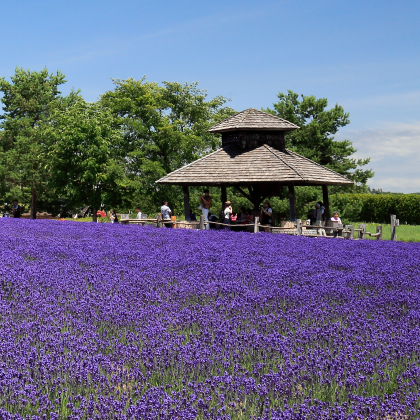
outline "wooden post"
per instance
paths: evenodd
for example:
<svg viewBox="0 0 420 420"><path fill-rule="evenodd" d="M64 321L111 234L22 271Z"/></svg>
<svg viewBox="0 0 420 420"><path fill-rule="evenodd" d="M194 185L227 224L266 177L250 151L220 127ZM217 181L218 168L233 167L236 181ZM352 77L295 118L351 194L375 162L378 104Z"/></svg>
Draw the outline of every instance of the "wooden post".
<svg viewBox="0 0 420 420"><path fill-rule="evenodd" d="M186 222L191 220L190 213L190 200L189 189L188 185L184 185L183 188L184 206L184 212Z"/></svg>
<svg viewBox="0 0 420 420"><path fill-rule="evenodd" d="M391 215L391 241L397 241L396 227L399 226L399 219L396 219L396 215Z"/></svg>
<svg viewBox="0 0 420 420"><path fill-rule="evenodd" d="M376 239L377 240L382 240L382 226L380 225L379 224L376 228L376 233L379 234L377 233L381 234L377 236Z"/></svg>
<svg viewBox="0 0 420 420"><path fill-rule="evenodd" d="M156 216L157 226L159 228L163 226L162 220L162 216L159 212Z"/></svg>
<svg viewBox="0 0 420 420"><path fill-rule="evenodd" d="M221 185L221 194L222 208L223 211L225 203L227 200L227 194L226 187L225 185Z"/></svg>
<svg viewBox="0 0 420 420"><path fill-rule="evenodd" d="M258 233L259 231L259 217L255 217L254 224L254 233Z"/></svg>
<svg viewBox="0 0 420 420"><path fill-rule="evenodd" d="M350 232L345 234L347 235L344 237L347 239L354 239L354 226L352 225L345 225L345 230Z"/></svg>
<svg viewBox="0 0 420 420"><path fill-rule="evenodd" d="M290 221L296 221L296 200L295 196L294 185L290 185L288 186L289 192L289 196L290 216Z"/></svg>
<svg viewBox="0 0 420 420"><path fill-rule="evenodd" d="M365 239L366 225L367 224L360 224L358 225L359 229L363 229L362 230L358 232L358 235L359 239Z"/></svg>
<svg viewBox="0 0 420 420"><path fill-rule="evenodd" d="M299 219L298 218L296 222L297 234L298 236L302 235L302 231L301 220Z"/></svg>
<svg viewBox="0 0 420 420"><path fill-rule="evenodd" d="M199 227L200 225L199 229L201 230L204 230L205 228L204 219L204 215L200 215L200 223Z"/></svg>
<svg viewBox="0 0 420 420"><path fill-rule="evenodd" d="M326 221L329 221L331 216L330 215L329 197L328 190L328 186L326 185L322 185L323 199L323 204L325 208L324 212Z"/></svg>

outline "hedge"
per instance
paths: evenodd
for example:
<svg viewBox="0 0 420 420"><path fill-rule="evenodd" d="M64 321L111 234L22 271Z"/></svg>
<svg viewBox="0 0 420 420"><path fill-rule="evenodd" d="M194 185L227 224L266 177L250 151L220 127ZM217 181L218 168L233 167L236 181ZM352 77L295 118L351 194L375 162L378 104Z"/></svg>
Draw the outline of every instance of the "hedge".
<svg viewBox="0 0 420 420"><path fill-rule="evenodd" d="M350 205L359 203L361 207L358 220L362 221L378 223L390 223L390 215L395 213L401 224L420 224L420 195L411 194L403 195L392 195L360 194L339 194L340 202L347 201Z"/></svg>

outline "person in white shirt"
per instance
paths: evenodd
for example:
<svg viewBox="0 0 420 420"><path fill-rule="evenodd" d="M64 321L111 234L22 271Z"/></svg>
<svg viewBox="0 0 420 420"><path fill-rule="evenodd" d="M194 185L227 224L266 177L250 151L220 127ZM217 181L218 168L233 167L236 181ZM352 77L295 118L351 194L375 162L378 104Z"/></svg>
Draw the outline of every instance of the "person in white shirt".
<svg viewBox="0 0 420 420"><path fill-rule="evenodd" d="M171 220L171 215L172 213L170 208L168 207L167 203L168 202L164 200L162 203L161 209L162 219L165 220ZM169 228L171 228L173 224L169 223L165 223L165 226Z"/></svg>
<svg viewBox="0 0 420 420"><path fill-rule="evenodd" d="M333 217L331 219L332 222L334 222L342 224L341 220L338 215L338 212L335 211L333 214Z"/></svg>
<svg viewBox="0 0 420 420"><path fill-rule="evenodd" d="M338 215L338 212L336 211L333 212L333 217L331 217L330 221L337 223L342 224L342 222ZM335 237L340 236L342 235L341 231L334 230L333 235Z"/></svg>
<svg viewBox="0 0 420 420"><path fill-rule="evenodd" d="M139 207L136 208L137 216L136 214L136 219L141 219L141 212Z"/></svg>
<svg viewBox="0 0 420 420"><path fill-rule="evenodd" d="M225 208L223 212L224 214L224 224L229 225L230 223L230 217L232 213L231 201L227 201L225 204Z"/></svg>

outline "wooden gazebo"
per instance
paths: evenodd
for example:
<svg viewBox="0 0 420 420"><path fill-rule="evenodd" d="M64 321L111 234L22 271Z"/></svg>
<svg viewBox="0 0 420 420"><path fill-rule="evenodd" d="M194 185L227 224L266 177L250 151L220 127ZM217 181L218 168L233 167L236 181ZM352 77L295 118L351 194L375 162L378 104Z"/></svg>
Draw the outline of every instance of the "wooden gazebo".
<svg viewBox="0 0 420 420"><path fill-rule="evenodd" d="M158 184L183 185L185 219L189 220L190 211L189 198L189 186L195 185L208 186L221 186L222 203L226 201L226 186L233 186L252 202L255 210L264 198L278 195L282 187L289 186L290 220L296 221L295 186L322 186L324 204L328 218L329 212L328 185L350 185L354 182L341 175L300 155L285 148L285 132L300 128L288 121L262 111L250 108L231 117L212 127L207 131L222 134L222 148L170 173L157 181Z"/></svg>

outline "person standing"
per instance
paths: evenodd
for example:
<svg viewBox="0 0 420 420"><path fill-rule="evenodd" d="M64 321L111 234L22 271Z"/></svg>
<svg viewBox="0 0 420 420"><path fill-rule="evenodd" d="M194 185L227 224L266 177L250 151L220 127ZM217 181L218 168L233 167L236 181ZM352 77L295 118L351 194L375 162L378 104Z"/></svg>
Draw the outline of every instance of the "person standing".
<svg viewBox="0 0 420 420"><path fill-rule="evenodd" d="M21 206L19 205L17 200L14 200L13 205L13 217L16 218L20 218L21 216Z"/></svg>
<svg viewBox="0 0 420 420"><path fill-rule="evenodd" d="M318 203L317 202L315 209L315 214L314 212L315 220L315 226L322 226L323 213L321 207L322 206Z"/></svg>
<svg viewBox="0 0 420 420"><path fill-rule="evenodd" d="M314 214L315 218L315 226L322 226L323 216L323 212L322 212L320 203L317 203L316 205ZM320 228L321 229L317 229L318 235L326 236L326 233L324 229Z"/></svg>
<svg viewBox="0 0 420 420"><path fill-rule="evenodd" d="M136 214L136 219L141 219L142 217L142 215L139 207L136 208L137 216Z"/></svg>
<svg viewBox="0 0 420 420"><path fill-rule="evenodd" d="M115 209L112 209L110 216L111 223L119 223L119 222Z"/></svg>
<svg viewBox="0 0 420 420"><path fill-rule="evenodd" d="M226 225L230 225L230 217L232 213L231 201L227 201L225 204L225 208L223 212L224 214L224 222L222 222Z"/></svg>
<svg viewBox="0 0 420 420"><path fill-rule="evenodd" d="M264 225L271 225L272 223L272 213L273 213L272 209L268 200L266 201L265 201L264 205L261 209L261 218L262 222L260 222Z"/></svg>
<svg viewBox="0 0 420 420"><path fill-rule="evenodd" d="M201 205L202 211L202 213L204 217L204 221L207 222L209 221L208 217L209 215L210 207L212 202L212 198L209 195L209 190L207 189L205 190L204 191L204 196L200 193L199 200ZM206 226L206 230L210 229L210 224L208 223L204 226Z"/></svg>
<svg viewBox="0 0 420 420"><path fill-rule="evenodd" d="M168 207L168 203L165 199L162 203L161 209L162 219L165 221L171 221L171 216L172 212L170 208ZM167 228L172 228L172 223L164 223Z"/></svg>
<svg viewBox="0 0 420 420"><path fill-rule="evenodd" d="M325 208L322 201L319 201L318 204L320 205L320 209L322 213L322 221L326 221L325 216Z"/></svg>

